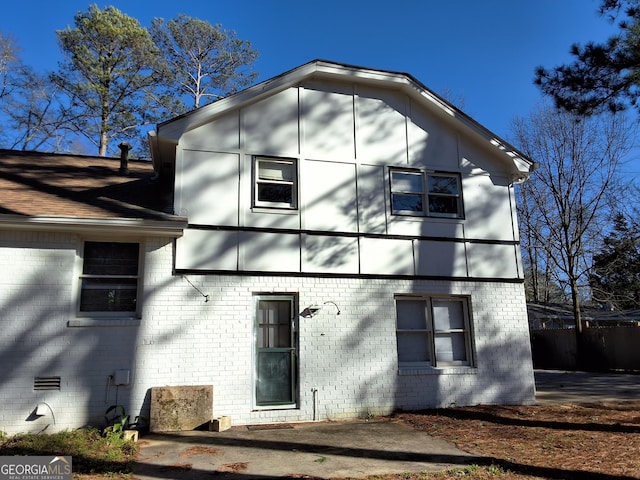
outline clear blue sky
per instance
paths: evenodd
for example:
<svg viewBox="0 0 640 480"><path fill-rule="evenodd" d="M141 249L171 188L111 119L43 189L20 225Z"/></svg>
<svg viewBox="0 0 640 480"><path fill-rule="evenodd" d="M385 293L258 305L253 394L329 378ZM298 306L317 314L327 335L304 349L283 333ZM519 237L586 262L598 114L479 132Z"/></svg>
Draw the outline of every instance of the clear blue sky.
<svg viewBox="0 0 640 480"><path fill-rule="evenodd" d="M551 67L571 60L568 51L573 42L602 41L616 31L616 27L596 13L600 0L155 0L114 0L106 3L75 0L20 0L5 3L0 18L0 32L13 34L21 48L23 61L41 72L55 69L61 57L54 30L72 26L75 12L85 11L92 2L101 7L112 5L148 26L154 17L170 19L181 13L235 30L239 38L250 41L261 56L255 65L262 81L318 58L361 66L409 73L438 94L449 92L452 99L463 98L463 110L493 132L508 139L512 117L529 113L542 96L532 83L536 65Z"/></svg>

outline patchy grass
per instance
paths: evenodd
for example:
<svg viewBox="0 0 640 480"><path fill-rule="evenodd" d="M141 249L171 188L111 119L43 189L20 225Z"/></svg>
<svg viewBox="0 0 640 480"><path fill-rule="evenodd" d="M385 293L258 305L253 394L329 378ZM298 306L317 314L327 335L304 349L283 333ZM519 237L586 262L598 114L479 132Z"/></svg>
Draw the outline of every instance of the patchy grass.
<svg viewBox="0 0 640 480"><path fill-rule="evenodd" d="M73 431L67 431L51 434L23 434L4 438L0 440L0 455L17 455L21 456L52 455L72 456L74 477L78 474L85 475L76 477L86 479L95 478L124 479L133 477L129 476L131 464L139 450L137 444L131 441L127 441L114 435L104 436L97 429L82 429Z"/></svg>

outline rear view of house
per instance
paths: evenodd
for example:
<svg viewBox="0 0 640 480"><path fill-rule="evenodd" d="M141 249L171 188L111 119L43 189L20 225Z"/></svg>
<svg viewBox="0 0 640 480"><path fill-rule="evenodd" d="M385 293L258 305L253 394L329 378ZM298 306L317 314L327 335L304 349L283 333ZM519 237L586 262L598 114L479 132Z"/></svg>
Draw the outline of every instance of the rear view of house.
<svg viewBox="0 0 640 480"><path fill-rule="evenodd" d="M25 178L7 166L21 161L14 151L0 156L0 180L36 199L44 193L65 198L65 205L21 209L0 199L0 264L6 273L0 284L6 293L0 301L7 332L0 342L0 354L16 369L2 373L0 397L9 408L0 415L0 430L15 431L72 427L98 421L108 405L123 404L131 415L148 416L150 389L168 385L213 385L213 416L229 415L235 424L311 421L389 413L394 410L485 403L525 403L533 401L534 391L513 185L525 179L533 165L530 160L406 74L315 61L161 125L150 137L153 164L137 165L136 177L118 175L117 160L88 159L81 179L60 176L60 189L78 183L66 196L38 176L48 172L36 168ZM57 158L61 172L77 158L47 156L53 172ZM21 160L37 164L38 155Z"/></svg>

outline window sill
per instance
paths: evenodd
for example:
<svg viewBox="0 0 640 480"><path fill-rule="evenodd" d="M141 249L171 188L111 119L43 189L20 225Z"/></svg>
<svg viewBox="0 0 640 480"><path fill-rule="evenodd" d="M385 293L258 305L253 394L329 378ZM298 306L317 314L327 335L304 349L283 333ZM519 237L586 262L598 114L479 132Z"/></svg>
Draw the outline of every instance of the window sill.
<svg viewBox="0 0 640 480"><path fill-rule="evenodd" d="M140 319L131 317L105 317L103 318L76 318L68 321L67 326L70 327L123 327L140 326Z"/></svg>
<svg viewBox="0 0 640 480"><path fill-rule="evenodd" d="M418 221L431 220L441 221L449 223L453 221L462 222L465 218L461 216L448 216L419 213L412 214L406 213L391 212L392 218L399 221Z"/></svg>
<svg viewBox="0 0 640 480"><path fill-rule="evenodd" d="M252 213L280 214L281 215L298 215L299 211L298 208L278 207L257 206L253 206L251 209Z"/></svg>
<svg viewBox="0 0 640 480"><path fill-rule="evenodd" d="M253 411L260 411L281 410L296 410L300 408L295 404L287 404L285 405L272 405L258 406L254 406Z"/></svg>
<svg viewBox="0 0 640 480"><path fill-rule="evenodd" d="M432 375L462 375L477 374L477 368L469 366L447 366L445 367L399 367L398 372L398 376Z"/></svg>

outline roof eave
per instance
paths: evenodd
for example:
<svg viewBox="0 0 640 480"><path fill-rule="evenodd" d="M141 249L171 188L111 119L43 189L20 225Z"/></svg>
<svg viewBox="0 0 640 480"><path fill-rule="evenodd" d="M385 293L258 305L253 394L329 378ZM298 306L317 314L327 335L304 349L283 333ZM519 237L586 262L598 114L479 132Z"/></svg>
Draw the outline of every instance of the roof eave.
<svg viewBox="0 0 640 480"><path fill-rule="evenodd" d="M97 235L118 235L156 237L177 238L183 235L184 230L188 224L188 218L175 216L171 219L163 220L135 219L109 218L58 217L9 215L0 215L0 228L19 230L53 231Z"/></svg>

